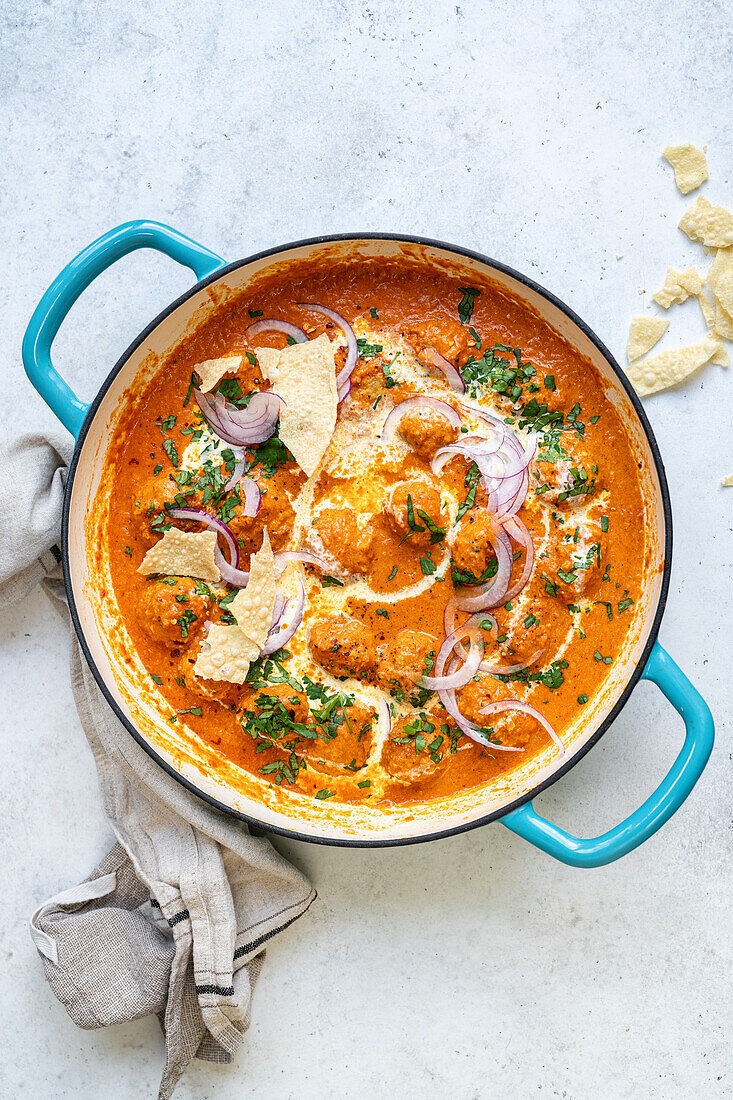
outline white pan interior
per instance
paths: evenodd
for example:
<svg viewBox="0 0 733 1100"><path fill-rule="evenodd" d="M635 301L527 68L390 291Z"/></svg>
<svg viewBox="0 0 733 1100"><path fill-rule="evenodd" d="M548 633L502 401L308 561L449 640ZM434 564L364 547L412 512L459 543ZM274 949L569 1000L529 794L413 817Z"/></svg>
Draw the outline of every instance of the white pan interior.
<svg viewBox="0 0 733 1100"><path fill-rule="evenodd" d="M439 247L382 239L315 243L299 246L241 265L174 308L127 358L103 397L81 446L69 501L68 548L71 587L79 623L93 666L120 712L158 757L215 800L269 826L321 839L388 841L425 836L464 825L503 809L538 786L579 753L617 703L647 642L660 596L664 563L665 525L660 484L649 443L629 397L600 350L563 311L513 277L479 261ZM137 377L147 377L188 328L226 294L251 282L273 267L307 259L353 259L359 256L385 258L406 257L412 261L437 266L470 281L475 272L525 301L588 359L602 376L609 397L620 411L637 457L651 542L646 554L650 563L641 599L637 602L628 651L616 663L594 708L587 707L567 732L569 751L561 761L552 747L502 778L453 798L385 811L366 806L350 807L319 803L297 792L270 793L266 785L245 773L215 771L203 752L179 739L157 711L149 676L141 677L141 665L123 661L107 639L120 633L109 575L100 577L91 567L90 545L99 535L90 514L110 437L128 391L134 392Z"/></svg>

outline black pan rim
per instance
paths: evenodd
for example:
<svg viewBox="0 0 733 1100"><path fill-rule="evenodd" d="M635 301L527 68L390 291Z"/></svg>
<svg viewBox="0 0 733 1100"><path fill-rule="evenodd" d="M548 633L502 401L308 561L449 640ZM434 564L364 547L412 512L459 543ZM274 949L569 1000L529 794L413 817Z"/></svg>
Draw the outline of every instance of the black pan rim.
<svg viewBox="0 0 733 1100"><path fill-rule="evenodd" d="M311 237L260 251L244 259L225 265L194 285L162 310L127 348L110 372L91 403L76 442L66 481L62 518L62 556L64 580L71 618L84 656L99 688L115 714L132 737L165 772L190 792L215 809L246 824L287 839L328 846L359 848L384 848L441 840L493 823L529 802L567 774L598 742L624 707L640 678L657 638L668 595L673 540L671 503L665 469L655 436L639 399L625 374L601 339L566 303L534 280L511 267L471 249L426 237L397 233L355 232ZM84 441L104 396L129 358L163 320L194 295L239 268L268 257L285 254L293 249L320 244L361 240L401 242L439 249L480 263L512 278L556 307L584 334L605 359L629 397L648 441L659 481L665 529L663 570L659 597L648 637L639 660L617 702L598 728L574 754L541 783L502 808L470 821L418 836L362 838L316 836L272 824L233 808L208 794L182 775L153 748L121 710L94 661L83 631L74 596L69 567L68 539L70 504L75 476Z"/></svg>

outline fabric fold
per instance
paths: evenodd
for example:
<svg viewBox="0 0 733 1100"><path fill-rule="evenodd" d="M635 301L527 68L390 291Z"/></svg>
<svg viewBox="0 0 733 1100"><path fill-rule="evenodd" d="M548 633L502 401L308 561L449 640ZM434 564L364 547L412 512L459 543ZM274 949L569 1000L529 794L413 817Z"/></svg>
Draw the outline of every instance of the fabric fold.
<svg viewBox="0 0 733 1100"><path fill-rule="evenodd" d="M192 1057L229 1063L250 1023L253 990L262 969L266 944L306 911L316 896L306 877L283 858L265 837L252 837L247 827L204 803L162 770L130 735L107 704L71 632L71 681L79 718L96 763L106 816L117 841L86 881L42 903L31 919L31 934L52 990L80 1028L98 1028L156 1013L164 1029L166 1058L158 1100L168 1100ZM42 581L57 610L69 621L60 574L58 549L65 469L70 449L64 440L30 436L0 447L0 526L4 548L0 560L0 608L20 600Z"/></svg>

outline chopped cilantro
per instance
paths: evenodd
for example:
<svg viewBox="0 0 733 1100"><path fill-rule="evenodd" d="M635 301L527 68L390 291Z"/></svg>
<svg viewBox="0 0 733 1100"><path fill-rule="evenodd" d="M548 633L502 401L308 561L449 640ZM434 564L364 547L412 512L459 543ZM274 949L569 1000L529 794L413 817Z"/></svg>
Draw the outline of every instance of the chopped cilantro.
<svg viewBox="0 0 733 1100"><path fill-rule="evenodd" d="M324 800L335 796L335 792L330 791L327 787L319 790L315 793L315 797L320 800Z"/></svg>
<svg viewBox="0 0 733 1100"><path fill-rule="evenodd" d="M263 317L263 310L258 310L248 309L249 316L252 318Z"/></svg>
<svg viewBox="0 0 733 1100"><path fill-rule="evenodd" d="M467 287L457 287L462 294L461 300L458 306L458 313L462 324L467 325L471 319L474 310L475 300L481 293L478 289Z"/></svg>
<svg viewBox="0 0 733 1100"><path fill-rule="evenodd" d="M430 557L420 557L420 564L423 575L428 576L433 575L436 571L436 565Z"/></svg>
<svg viewBox="0 0 733 1100"><path fill-rule="evenodd" d="M585 694L578 696L578 700L577 698L578 703L582 705L588 702L588 696Z"/></svg>
<svg viewBox="0 0 733 1100"><path fill-rule="evenodd" d="M634 601L630 598L625 598L618 602L618 610L620 614L625 611L633 605Z"/></svg>
<svg viewBox="0 0 733 1100"><path fill-rule="evenodd" d="M370 310L370 314L373 319L379 319L378 313L375 307L371 307Z"/></svg>
<svg viewBox="0 0 733 1100"><path fill-rule="evenodd" d="M131 557L132 555L132 551L130 547L126 545L124 553Z"/></svg>
<svg viewBox="0 0 733 1100"><path fill-rule="evenodd" d="M475 342L477 349L480 350L482 345L481 339L476 331L473 327L469 327L469 332L473 338Z"/></svg>
<svg viewBox="0 0 733 1100"><path fill-rule="evenodd" d="M389 389L397 384L391 373L391 369L398 356L398 352L388 364L383 364L381 369L385 380L385 388Z"/></svg>
<svg viewBox="0 0 733 1100"><path fill-rule="evenodd" d="M334 587L344 587L344 582L330 575L325 574L322 576L321 583L323 588Z"/></svg>
<svg viewBox="0 0 733 1100"><path fill-rule="evenodd" d="M600 524L602 532L608 532L609 528L609 520L607 516L601 516L600 520Z"/></svg>
<svg viewBox="0 0 733 1100"><path fill-rule="evenodd" d="M155 674L151 674L151 677L154 682L158 685L162 685L163 681L162 680L159 676Z"/></svg>
<svg viewBox="0 0 733 1100"><path fill-rule="evenodd" d="M174 467L178 467L179 463L179 457L175 445L172 440L166 439L163 443L163 448Z"/></svg>
<svg viewBox="0 0 733 1100"><path fill-rule="evenodd" d="M358 355L360 359L367 360L375 357L382 353L383 349L383 345L375 343L371 344L364 338L357 338Z"/></svg>
<svg viewBox="0 0 733 1100"><path fill-rule="evenodd" d="M394 566L388 578L388 581L391 581L397 574L398 570L397 566Z"/></svg>
<svg viewBox="0 0 733 1100"><path fill-rule="evenodd" d="M389 618L389 612L384 608L376 608L376 614L385 618Z"/></svg>
<svg viewBox="0 0 733 1100"><path fill-rule="evenodd" d="M190 626L198 618L192 610L187 609L177 620L181 633L182 638L188 638Z"/></svg>

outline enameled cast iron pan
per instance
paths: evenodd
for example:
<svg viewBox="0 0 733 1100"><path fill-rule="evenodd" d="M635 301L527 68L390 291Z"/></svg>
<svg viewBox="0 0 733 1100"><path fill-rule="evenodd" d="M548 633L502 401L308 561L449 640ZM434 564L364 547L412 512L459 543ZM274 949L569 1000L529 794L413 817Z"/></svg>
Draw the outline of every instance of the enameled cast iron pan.
<svg viewBox="0 0 733 1100"><path fill-rule="evenodd" d="M63 565L71 614L83 651L102 692L131 735L170 774L190 790L223 811L270 830L302 840L356 846L403 844L439 838L496 820L566 864L588 867L609 863L643 843L681 806L702 772L713 745L713 721L707 704L656 640L668 589L672 540L670 503L663 465L649 423L622 370L592 331L562 302L528 278L495 261L459 247L421 238L371 234L321 237L282 246L228 265L218 256L163 224L135 221L112 230L85 249L62 271L42 298L28 326L23 345L24 366L34 386L77 441L67 480L63 516ZM154 361L177 343L192 318L203 315L223 293L240 288L276 264L281 274L289 262L311 259L353 260L359 257L401 257L470 277L489 278L511 295L523 300L595 365L624 421L637 459L653 547L652 560L626 650L618 659L594 707L579 715L569 730L569 751L559 759L552 747L490 787L428 804L381 812L362 807L315 806L304 796L282 806L268 805L180 757L162 738L163 718L143 697L109 644L110 624L99 609L89 565L87 516L99 481L109 438L122 405ZM531 798L565 773L600 739L641 677L654 681L685 721L685 741L670 771L643 805L620 824L597 838L575 838L534 812ZM122 256L141 248L154 248L191 269L199 282L155 318L120 358L90 405L80 400L58 374L50 358L51 344L69 309L92 280Z"/></svg>

